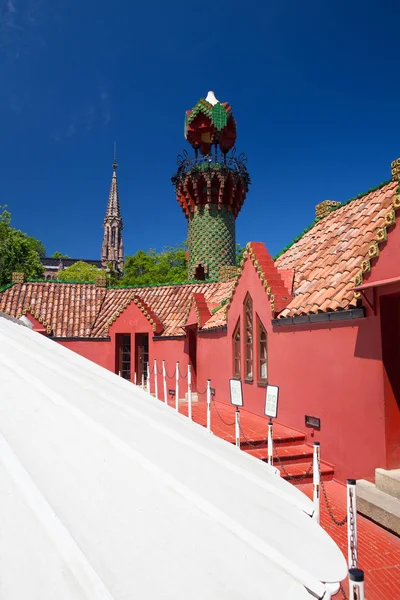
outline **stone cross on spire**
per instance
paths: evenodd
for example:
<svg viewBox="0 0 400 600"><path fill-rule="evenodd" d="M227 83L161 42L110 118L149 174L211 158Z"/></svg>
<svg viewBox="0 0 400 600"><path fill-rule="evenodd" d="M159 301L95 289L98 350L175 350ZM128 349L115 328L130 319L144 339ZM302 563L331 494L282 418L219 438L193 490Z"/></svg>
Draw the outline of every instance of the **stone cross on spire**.
<svg viewBox="0 0 400 600"><path fill-rule="evenodd" d="M120 204L117 178L116 147L114 144L114 153L113 170L111 183L105 219L104 220L104 235L102 249L102 264L104 268L112 268L118 273L122 273L124 261L122 234L123 225L120 212Z"/></svg>

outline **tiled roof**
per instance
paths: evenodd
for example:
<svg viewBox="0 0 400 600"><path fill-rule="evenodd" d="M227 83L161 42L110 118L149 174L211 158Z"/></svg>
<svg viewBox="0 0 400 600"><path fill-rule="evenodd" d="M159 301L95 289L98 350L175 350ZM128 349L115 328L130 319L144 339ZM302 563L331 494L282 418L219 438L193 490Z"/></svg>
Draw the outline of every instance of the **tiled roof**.
<svg viewBox="0 0 400 600"><path fill-rule="evenodd" d="M362 282L362 272L367 272L371 267L371 261L379 255L379 243L386 239L386 227L388 232L395 221L395 210L400 207L400 197L395 195L400 184L396 181L392 181L376 191L369 193L342 206L321 220L298 241L276 260L275 264L278 269L294 269L293 299L282 311L278 317L284 317L351 308L357 306L358 296L353 290L354 286Z"/></svg>
<svg viewBox="0 0 400 600"><path fill-rule="evenodd" d="M16 284L0 293L0 310L15 317L29 312L47 328L48 333L52 332L55 337L107 337L109 328L115 320L131 302L135 302L148 318L157 333L162 330L162 336L184 335L185 331L182 328L192 294L203 294L210 311L230 295L234 284L234 279L227 282L172 285L159 286L155 287L106 289L97 287L93 284L82 284L47 282Z"/></svg>

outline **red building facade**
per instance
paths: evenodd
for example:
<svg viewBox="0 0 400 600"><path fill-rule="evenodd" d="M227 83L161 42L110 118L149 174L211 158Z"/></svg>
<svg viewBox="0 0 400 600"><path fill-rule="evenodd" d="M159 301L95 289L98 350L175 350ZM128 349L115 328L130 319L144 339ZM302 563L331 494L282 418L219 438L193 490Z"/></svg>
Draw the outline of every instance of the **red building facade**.
<svg viewBox="0 0 400 600"><path fill-rule="evenodd" d="M327 202L317 206L317 217L311 227L273 260L263 243L250 242L247 246L239 272L225 281L210 281L129 289L102 287L92 284L17 281L0 292L0 310L17 317L25 314L40 332L123 377L139 383L156 359L159 370L164 359L172 388L176 361L183 371L191 364L195 388L204 389L209 378L219 401L229 403L229 379L234 377L242 379L245 409L263 415L266 384L271 383L280 387L279 422L303 430L306 415L318 418L321 425L314 437L322 443L324 459L335 465L336 478L372 478L376 467L400 468L400 322L400 227L397 223L400 213L400 160L392 164L392 180L344 204ZM162 377L158 374L159 396L163 397ZM186 380L181 380L180 397L186 393Z"/></svg>

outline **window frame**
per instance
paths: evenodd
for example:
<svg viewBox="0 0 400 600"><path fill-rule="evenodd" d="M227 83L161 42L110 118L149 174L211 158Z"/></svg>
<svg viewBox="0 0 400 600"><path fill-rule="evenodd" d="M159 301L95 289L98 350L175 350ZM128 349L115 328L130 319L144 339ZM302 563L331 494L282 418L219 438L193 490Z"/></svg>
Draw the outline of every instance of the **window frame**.
<svg viewBox="0 0 400 600"><path fill-rule="evenodd" d="M244 323L244 337L243 341L244 347L244 381L250 383L254 382L254 320L253 301L249 293L247 294L243 303ZM248 341L248 329L250 329L251 334L251 342ZM250 317L250 328L248 326L248 317ZM251 358L248 357L250 353ZM250 305L250 311L248 308Z"/></svg>
<svg viewBox="0 0 400 600"><path fill-rule="evenodd" d="M241 321L240 316L233 332L232 341L232 346L233 350L232 354L233 358L233 378L237 379L241 379L242 348L241 347L242 342L241 335ZM237 350L238 348L238 371L236 369ZM239 336L238 342L236 339L237 333Z"/></svg>
<svg viewBox="0 0 400 600"><path fill-rule="evenodd" d="M268 333L266 328L263 324L261 320L257 314L257 352L258 350L257 359L257 381L258 385L262 386L266 386L268 382ZM261 336L262 333L265 333L265 359L266 377L262 377L262 359Z"/></svg>

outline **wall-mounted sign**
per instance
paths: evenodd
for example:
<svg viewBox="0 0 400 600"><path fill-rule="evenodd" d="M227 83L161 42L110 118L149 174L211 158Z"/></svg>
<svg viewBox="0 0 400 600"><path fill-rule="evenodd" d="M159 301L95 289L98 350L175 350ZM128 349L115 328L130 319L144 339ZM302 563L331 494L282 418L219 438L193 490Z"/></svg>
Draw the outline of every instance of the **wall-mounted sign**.
<svg viewBox="0 0 400 600"><path fill-rule="evenodd" d="M210 387L212 388L210 388L211 396L215 396L215 388Z"/></svg>
<svg viewBox="0 0 400 600"><path fill-rule="evenodd" d="M305 424L308 428L309 427L319 430L321 427L321 423L320 418L312 416L306 415L305 416Z"/></svg>
<svg viewBox="0 0 400 600"><path fill-rule="evenodd" d="M279 388L280 387L271 385L267 385L266 391L265 412L266 417L275 418L277 417L278 404Z"/></svg>
<svg viewBox="0 0 400 600"><path fill-rule="evenodd" d="M232 405L239 407L243 406L242 384L241 380L235 379L230 379L230 398Z"/></svg>
<svg viewBox="0 0 400 600"><path fill-rule="evenodd" d="M168 391L170 396L175 396L175 390L173 389L169 389Z"/></svg>

